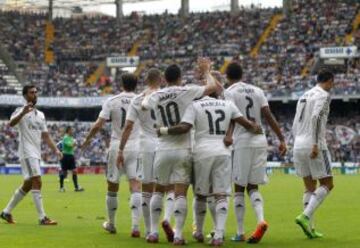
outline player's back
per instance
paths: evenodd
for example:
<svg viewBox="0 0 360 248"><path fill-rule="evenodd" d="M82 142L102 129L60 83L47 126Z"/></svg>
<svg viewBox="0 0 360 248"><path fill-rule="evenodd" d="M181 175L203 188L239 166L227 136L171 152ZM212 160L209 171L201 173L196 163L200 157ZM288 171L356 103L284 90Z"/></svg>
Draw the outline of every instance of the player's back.
<svg viewBox="0 0 360 248"><path fill-rule="evenodd" d="M194 151L198 160L204 157L222 155L229 155L230 150L224 144L223 140L229 127L231 120L242 115L231 101L213 98L207 96L194 102L191 107L195 120L194 126L195 132L195 142ZM185 120L186 115L184 117Z"/></svg>
<svg viewBox="0 0 360 248"><path fill-rule="evenodd" d="M138 123L141 131L140 138L140 148L143 150L155 150L157 143L156 123L156 119L154 110L147 111L143 111L141 104L145 98L145 94L141 93L133 98L128 110L127 115L127 119Z"/></svg>
<svg viewBox="0 0 360 248"><path fill-rule="evenodd" d="M294 149L307 149L311 148L314 142L313 141L317 138L312 136L315 134L320 138L320 149L326 149L326 142L325 138L326 134L326 128L327 118L329 113L330 97L329 93L324 90L318 86L316 86L304 93L299 99L297 103L295 118L294 117L293 131L295 140L294 145ZM317 112L318 118L314 120L314 116Z"/></svg>
<svg viewBox="0 0 360 248"><path fill-rule="evenodd" d="M126 116L128 109L132 100L136 95L135 93L131 92L123 92L110 98L104 103L102 111L104 113L100 113L100 116L108 116L111 123L111 139L116 141L120 140L124 126L125 126ZM133 146L132 142L136 141L139 135L139 127L137 121L134 126L133 130L129 138L129 143L128 141L127 147Z"/></svg>
<svg viewBox="0 0 360 248"><path fill-rule="evenodd" d="M169 127L174 126L180 123L182 117L187 107L193 100L201 97L204 93L205 87L195 86L190 87L184 86L170 86L153 93L149 100L150 107L155 111L156 121L157 127ZM184 135L170 136L161 136L159 139L159 143L158 150L179 149L187 149L191 147L190 142L190 134L182 134Z"/></svg>
<svg viewBox="0 0 360 248"><path fill-rule="evenodd" d="M255 122L262 127L261 115L261 111L262 107L269 106L263 90L255 86L243 82L239 82L232 85L226 90L225 94L225 98L231 100L245 117L249 120ZM243 127L237 124L236 125L234 130L235 146L260 147L266 147L267 145L265 134L261 135L256 135L248 131Z"/></svg>

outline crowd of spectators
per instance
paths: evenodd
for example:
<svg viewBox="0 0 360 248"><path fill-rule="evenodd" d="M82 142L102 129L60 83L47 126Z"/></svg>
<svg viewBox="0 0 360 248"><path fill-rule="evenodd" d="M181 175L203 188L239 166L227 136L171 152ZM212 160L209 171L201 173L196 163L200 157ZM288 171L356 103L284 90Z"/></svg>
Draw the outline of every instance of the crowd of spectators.
<svg viewBox="0 0 360 248"><path fill-rule="evenodd" d="M44 56L46 14L28 14L16 12L0 12L0 41L16 61L27 62L27 67L24 72L26 80L41 85L42 95L57 96L92 96L100 94L99 85L88 85L85 80L108 55L127 55L134 43L141 40L138 52L141 61L145 66L142 72L152 66L163 68L168 64L178 62L184 70L184 82L192 82L194 78L193 66L198 56L209 56L214 62L214 69L220 69L226 58L234 58L240 60L244 68L244 80L262 87L272 96L290 95L293 89L301 90L312 84L313 76L302 75L302 71L306 64L312 64L314 56L320 47L344 45L344 36L351 31L351 24L359 9L360 4L355 2L315 0L293 0L293 8L289 15L282 19L262 46L256 58L249 57L250 52L269 23L273 15L283 10L276 8L259 8L255 6L243 8L234 16L228 12L193 13L185 20L176 15L166 13L159 15L140 15L135 13L124 18L120 24L112 17L105 16L69 18L57 18L52 21L55 27L55 40L51 47L55 54L55 64L47 66L42 63ZM360 67L358 62L336 77L341 81L336 93L343 94L359 93L358 75ZM358 29L354 34L353 44L360 45L360 32ZM111 84L117 84L117 80L109 76Z"/></svg>
<svg viewBox="0 0 360 248"><path fill-rule="evenodd" d="M330 119L327 132L327 138L333 162L351 162L360 163L360 117L356 116L350 119L346 118L334 118ZM80 149L76 149L76 157L79 161L84 160L90 160L90 164L95 165L104 165L106 162L107 149L110 139L110 126L106 124L106 127L96 136L88 149L81 153ZM289 152L285 158L281 158L277 150L278 142L274 132L273 134L266 125L265 130L268 140L268 161L272 161L293 162L292 157L292 153L293 137L291 131L292 121L288 116L280 116L279 119L289 147ZM4 159L7 163L19 163L17 151L18 141L16 129L9 127L6 122L0 122L0 157ZM85 137L91 126L91 122L48 122L48 129L55 142L59 142L63 137L65 128L69 125L74 128L74 135L78 145L84 141ZM49 163L56 163L56 157L47 146L43 146L43 161ZM337 130L337 127L346 127L344 131Z"/></svg>

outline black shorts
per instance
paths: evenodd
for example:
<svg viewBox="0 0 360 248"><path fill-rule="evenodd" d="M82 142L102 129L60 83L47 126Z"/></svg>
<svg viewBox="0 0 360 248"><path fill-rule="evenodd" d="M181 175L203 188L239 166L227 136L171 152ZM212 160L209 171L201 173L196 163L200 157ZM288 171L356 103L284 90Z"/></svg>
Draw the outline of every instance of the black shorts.
<svg viewBox="0 0 360 248"><path fill-rule="evenodd" d="M68 170L72 170L76 169L76 166L75 159L74 155L64 154L63 153L63 157L61 161L61 169L64 171Z"/></svg>

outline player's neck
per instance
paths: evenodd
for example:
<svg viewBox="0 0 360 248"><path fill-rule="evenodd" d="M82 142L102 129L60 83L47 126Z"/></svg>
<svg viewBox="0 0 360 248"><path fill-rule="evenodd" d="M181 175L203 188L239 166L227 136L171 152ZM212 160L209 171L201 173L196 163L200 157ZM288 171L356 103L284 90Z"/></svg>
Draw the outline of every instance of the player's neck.
<svg viewBox="0 0 360 248"><path fill-rule="evenodd" d="M325 91L329 92L331 90L324 84L318 84L316 85Z"/></svg>

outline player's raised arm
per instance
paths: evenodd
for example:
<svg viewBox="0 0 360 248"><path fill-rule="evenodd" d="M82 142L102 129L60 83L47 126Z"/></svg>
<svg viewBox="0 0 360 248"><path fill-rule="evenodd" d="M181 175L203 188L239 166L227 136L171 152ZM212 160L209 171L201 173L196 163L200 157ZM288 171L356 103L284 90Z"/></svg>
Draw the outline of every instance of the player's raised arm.
<svg viewBox="0 0 360 248"><path fill-rule="evenodd" d="M86 148L90 143L92 139L96 134L102 128L106 121L104 118L100 117L99 117L93 125L90 130L85 139L85 140L81 146L81 150L87 149Z"/></svg>
<svg viewBox="0 0 360 248"><path fill-rule="evenodd" d="M275 118L272 113L269 106L266 106L261 108L262 115L263 115L266 121L277 136L280 142L279 149L280 155L283 156L284 156L287 150L286 144L285 142L285 138L276 119Z"/></svg>
<svg viewBox="0 0 360 248"><path fill-rule="evenodd" d="M15 112L11 117L9 123L10 126L12 127L16 126L27 113L31 112L34 108L33 104L32 102L28 102L27 105Z"/></svg>
<svg viewBox="0 0 360 248"><path fill-rule="evenodd" d="M203 95L209 95L216 92L222 92L223 90L223 88L220 82L217 80L215 78L211 73L211 62L209 59L205 58L199 58L197 62L198 70L201 75L203 75L202 77L205 79L206 83L205 89Z"/></svg>

